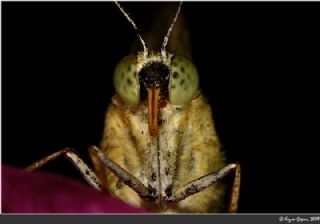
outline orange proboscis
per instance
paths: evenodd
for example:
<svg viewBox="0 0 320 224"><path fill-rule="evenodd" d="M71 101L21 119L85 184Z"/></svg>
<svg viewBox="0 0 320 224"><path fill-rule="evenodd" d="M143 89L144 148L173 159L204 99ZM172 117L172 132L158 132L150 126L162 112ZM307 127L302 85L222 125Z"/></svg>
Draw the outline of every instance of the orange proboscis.
<svg viewBox="0 0 320 224"><path fill-rule="evenodd" d="M159 104L160 88L154 87L152 87L147 89L148 91L148 124L149 132L151 136L157 136L158 132L158 120Z"/></svg>

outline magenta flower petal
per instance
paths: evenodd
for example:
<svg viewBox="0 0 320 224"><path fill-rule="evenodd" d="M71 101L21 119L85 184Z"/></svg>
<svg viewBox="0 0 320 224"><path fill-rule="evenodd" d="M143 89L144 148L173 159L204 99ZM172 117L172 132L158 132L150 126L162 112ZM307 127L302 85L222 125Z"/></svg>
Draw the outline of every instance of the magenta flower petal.
<svg viewBox="0 0 320 224"><path fill-rule="evenodd" d="M41 172L28 172L18 168L2 164L2 212L9 213L146 213L144 210L130 206L119 200L97 191L88 185L79 181L66 177L60 176L56 174Z"/></svg>

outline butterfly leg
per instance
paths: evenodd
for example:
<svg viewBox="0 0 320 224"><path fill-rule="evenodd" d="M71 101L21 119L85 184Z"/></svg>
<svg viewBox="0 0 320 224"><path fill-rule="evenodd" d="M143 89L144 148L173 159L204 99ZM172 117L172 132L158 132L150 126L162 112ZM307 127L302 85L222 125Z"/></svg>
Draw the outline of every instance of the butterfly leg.
<svg viewBox="0 0 320 224"><path fill-rule="evenodd" d="M239 197L240 193L240 189L241 171L240 164L236 163L235 173L234 178L234 180L232 188L231 197L229 206L228 211L230 213L235 213L237 212Z"/></svg>
<svg viewBox="0 0 320 224"><path fill-rule="evenodd" d="M235 175L233 187L232 186L231 201L229 207L229 212L236 212L239 197L240 183L240 165L236 163L232 163L216 171L192 181L179 189L172 196L167 198L166 201L177 202L182 200L192 195L202 191L211 186L215 183L220 180L231 172L235 170Z"/></svg>
<svg viewBox="0 0 320 224"><path fill-rule="evenodd" d="M66 148L49 155L30 165L30 166L25 169L28 171L33 171L38 169L44 166L45 165L49 162L58 158L62 156L65 157L71 161L75 167L79 170L81 174L88 183L96 189L100 191L101 191L101 187L100 182L94 171L92 171L76 152L76 151L70 148Z"/></svg>
<svg viewBox="0 0 320 224"><path fill-rule="evenodd" d="M147 201L152 201L156 200L155 190L149 187L147 187L139 180L131 174L122 168L117 164L107 157L100 149L95 146L90 146L89 149L90 153L94 153L102 162L105 166L106 167L112 171L114 175L116 175L121 181L132 189L142 198Z"/></svg>

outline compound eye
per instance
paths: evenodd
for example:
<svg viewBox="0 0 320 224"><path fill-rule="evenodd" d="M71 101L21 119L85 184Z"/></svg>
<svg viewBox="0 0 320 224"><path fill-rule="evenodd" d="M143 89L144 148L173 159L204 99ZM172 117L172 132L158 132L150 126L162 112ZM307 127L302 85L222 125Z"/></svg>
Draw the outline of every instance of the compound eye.
<svg viewBox="0 0 320 224"><path fill-rule="evenodd" d="M169 86L169 99L171 104L178 105L183 105L187 103L191 100L198 89L199 83L199 79L197 70L195 66L191 61L184 57L177 56L173 59L172 64L173 64L170 77Z"/></svg>
<svg viewBox="0 0 320 224"><path fill-rule="evenodd" d="M137 64L136 57L133 55L129 55L121 59L121 60L117 65L114 72L113 80L115 89L117 93L122 99L124 102L130 105L134 105L138 103L139 101L139 86L136 71L136 62Z"/></svg>

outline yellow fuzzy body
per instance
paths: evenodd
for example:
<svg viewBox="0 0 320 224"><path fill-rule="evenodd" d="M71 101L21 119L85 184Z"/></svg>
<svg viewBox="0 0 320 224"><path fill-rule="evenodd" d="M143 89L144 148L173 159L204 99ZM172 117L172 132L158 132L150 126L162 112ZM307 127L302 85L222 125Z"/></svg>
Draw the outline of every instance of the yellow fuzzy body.
<svg viewBox="0 0 320 224"><path fill-rule="evenodd" d="M141 181L146 186L150 186L156 189L161 196L169 185L174 191L191 181L217 170L225 165L224 156L220 149L219 141L214 126L210 106L199 91L190 102L183 106L178 106L167 103L159 112L159 132L157 137L150 136L148 129L148 109L146 104L142 103L136 107L129 107L124 104L119 96L115 95L106 113L104 134L99 148L112 160ZM161 206L156 202L145 202L129 187L123 184L113 173L106 169L104 174L108 191L114 196L136 207L143 207L155 212L219 212L223 206L224 187L221 183L217 183L203 191L176 203L168 202L165 206ZM152 169L158 171L153 173Z"/></svg>

